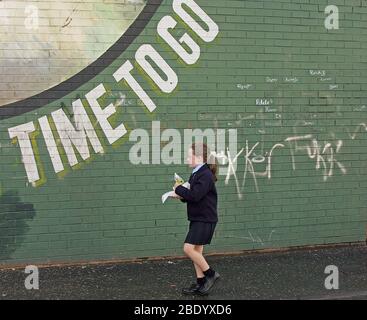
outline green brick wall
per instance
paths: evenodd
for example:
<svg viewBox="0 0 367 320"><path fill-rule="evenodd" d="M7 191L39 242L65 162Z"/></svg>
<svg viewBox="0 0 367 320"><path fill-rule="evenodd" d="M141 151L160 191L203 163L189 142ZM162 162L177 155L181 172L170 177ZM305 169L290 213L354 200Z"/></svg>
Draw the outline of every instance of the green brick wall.
<svg viewBox="0 0 367 320"><path fill-rule="evenodd" d="M40 8L39 30L24 30L24 2L0 1L0 19L16 36L0 39L0 67L3 72L0 87L0 264L71 262L181 255L188 224L185 204L171 199L162 205L161 195L172 188L174 171L188 179L191 170L185 163L177 164L152 163L135 165L129 159L129 152L136 142L129 139L130 133L137 129L145 129L151 134L153 124L160 121L160 130L177 129L183 134L185 129L237 130L238 148L237 169L229 175L221 174L217 183L219 220L215 235L206 252L218 252L365 241L367 221L367 140L367 0L209 0L195 0L201 9L218 25L219 31L214 40L206 42L173 10L172 1L105 1L89 0L79 7L61 11L55 1L33 1ZM78 164L71 166L50 115L61 108L71 120L75 121L72 105L77 99L81 101L103 149L103 153L96 153L89 142L90 157L84 161L74 146ZM136 62L135 54L143 44L151 44L177 75L179 84L170 92L163 92ZM178 23L171 33L177 39L187 32L200 48L200 57L195 64L187 65L157 33L157 24L166 15L173 17ZM107 90L99 102L103 108L112 103L117 111L108 119L113 129L123 123L128 132L111 145L85 95L101 83ZM27 174L18 138L10 138L9 129L32 122L35 130L30 134L31 147L37 167L38 178L32 183ZM151 113L126 81L117 82L112 75L127 61L131 61L134 69L130 72L157 107ZM39 122L42 116L47 116L64 169L55 173ZM339 30L325 28L325 7L332 4L339 8ZM37 38L38 45L26 51L28 42ZM185 159L186 151L182 146L181 159ZM205 24L193 15L205 31ZM226 174L228 163L220 166ZM33 76L31 66L39 67ZM56 46L46 45L52 38ZM54 56L55 64L47 63Z"/></svg>

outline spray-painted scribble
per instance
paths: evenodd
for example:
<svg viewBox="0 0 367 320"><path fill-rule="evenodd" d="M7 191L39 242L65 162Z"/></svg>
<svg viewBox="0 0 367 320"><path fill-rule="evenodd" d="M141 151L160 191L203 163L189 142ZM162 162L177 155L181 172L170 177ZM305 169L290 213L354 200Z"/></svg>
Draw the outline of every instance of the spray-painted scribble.
<svg viewBox="0 0 367 320"><path fill-rule="evenodd" d="M252 242L253 243L258 243L262 245L260 246L264 246L270 244L272 239L273 234L277 231L275 230L271 230L271 231L267 236L267 238L261 238L258 234L254 233L253 233L248 230L248 236L244 236L230 235L225 234L221 237L226 238L232 238L248 240Z"/></svg>
<svg viewBox="0 0 367 320"><path fill-rule="evenodd" d="M357 134L364 131L367 132L367 124L365 123L359 123L356 127L354 131L351 133L349 129L347 127L346 130L348 133L349 137L353 140L356 138Z"/></svg>
<svg viewBox="0 0 367 320"><path fill-rule="evenodd" d="M267 77L266 76L265 81L271 83L276 82L279 80L276 78Z"/></svg>
<svg viewBox="0 0 367 320"><path fill-rule="evenodd" d="M241 90L246 90L251 88L252 86L252 84L237 84L237 88Z"/></svg>
<svg viewBox="0 0 367 320"><path fill-rule="evenodd" d="M254 151L259 144L259 141L250 148L247 139L246 142L246 146L240 150L237 154L232 157L229 149L227 147L227 152L226 156L223 151L218 153L213 152L215 157L220 161L224 162L228 162L228 166L225 179L225 183L227 186L232 175L234 177L236 186L237 192L239 199L243 199L243 191L245 187L246 179L248 174L253 178L255 185L256 191L259 192L259 189L257 183L257 176L264 177L271 179L271 166L272 156L275 149L284 147L284 145L280 143L276 144L272 147L270 151L263 156L255 155ZM243 159L244 157L245 167L244 174L242 180L241 187L240 185L235 166L238 162L238 158L244 152ZM257 163L266 163L266 167L265 171L261 172L257 172L253 166ZM220 168L219 174L223 174L223 170L221 170L225 168Z"/></svg>
<svg viewBox="0 0 367 320"><path fill-rule="evenodd" d="M324 183L335 174L337 169L343 174L348 173L345 165L338 161L337 156L343 145L343 141L339 139L335 142L325 141L321 142L312 134L296 135L287 137L283 142L274 144L268 152L256 154L255 152L261 142L257 142L250 147L247 139L246 144L238 153L233 154L227 149L225 155L224 151L217 152L213 152L220 164L226 164L227 168L221 167L219 173L225 175L225 184L228 185L232 176L234 180L237 192L238 198L242 200L244 190L248 176L253 179L256 191L259 192L257 177L266 177L269 181L272 177L272 163L273 155L277 149L288 146L290 153L291 162L292 166L292 170L296 170L296 166L295 155L301 153L308 156L308 158L315 162L315 170L319 170L322 174ZM237 174L237 166L244 163L244 173L241 181ZM265 170L259 172L256 168L256 164L266 164ZM367 126L364 127L367 132Z"/></svg>
<svg viewBox="0 0 367 320"><path fill-rule="evenodd" d="M323 167L323 180L325 181L334 174L334 167L338 167L344 175L347 172L344 165L339 162L336 158L336 154L340 152L343 142L342 140L338 140L335 146L329 142L320 143L316 138L309 134L310 135L288 137L285 141L289 143L291 152L293 170L295 170L296 166L294 158L295 154L299 151L306 151L309 158L311 159L315 159L316 165L316 171ZM306 145L299 145L299 141L306 141Z"/></svg>
<svg viewBox="0 0 367 320"><path fill-rule="evenodd" d="M296 77L285 77L284 81L286 82L295 83L296 83L300 80Z"/></svg>

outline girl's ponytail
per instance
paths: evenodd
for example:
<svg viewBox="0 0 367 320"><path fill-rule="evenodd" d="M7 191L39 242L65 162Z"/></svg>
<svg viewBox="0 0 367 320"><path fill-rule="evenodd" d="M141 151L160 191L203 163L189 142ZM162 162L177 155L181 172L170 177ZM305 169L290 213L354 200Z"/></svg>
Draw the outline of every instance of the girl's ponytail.
<svg viewBox="0 0 367 320"><path fill-rule="evenodd" d="M218 166L216 157L211 153L210 152L209 158L209 162L208 162L210 170L211 170L214 176L214 180L215 182L219 179L217 179L217 174Z"/></svg>

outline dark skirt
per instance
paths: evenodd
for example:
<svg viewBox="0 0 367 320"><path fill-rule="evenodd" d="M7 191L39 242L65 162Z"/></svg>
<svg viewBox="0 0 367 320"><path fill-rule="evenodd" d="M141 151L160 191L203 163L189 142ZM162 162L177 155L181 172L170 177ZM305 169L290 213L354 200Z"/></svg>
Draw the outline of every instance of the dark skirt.
<svg viewBox="0 0 367 320"><path fill-rule="evenodd" d="M201 245L210 244L211 240L213 236L216 225L216 222L213 223L209 222L194 221L190 221L188 233L184 242L187 243L195 245Z"/></svg>

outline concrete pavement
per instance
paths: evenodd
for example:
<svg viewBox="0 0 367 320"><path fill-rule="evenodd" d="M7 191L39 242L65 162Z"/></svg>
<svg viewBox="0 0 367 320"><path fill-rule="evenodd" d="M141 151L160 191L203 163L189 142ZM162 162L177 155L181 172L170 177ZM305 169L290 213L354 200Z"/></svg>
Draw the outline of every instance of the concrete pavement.
<svg viewBox="0 0 367 320"><path fill-rule="evenodd" d="M113 263L93 265L82 265L39 268L39 290L26 290L24 284L24 280L28 275L24 273L24 269L16 269L0 270L0 299L7 299L150 299L181 299L185 300L230 299L367 299L367 245L351 245L323 248L305 249L266 253L262 252L223 256L207 256L208 264L221 274L221 280L217 283L208 297L183 296L180 292L181 288L191 283L195 278L192 263L187 259L169 259L158 261L143 261L131 263ZM325 268L330 265L338 267L339 279L339 289L326 290L325 285L325 279L330 275L325 273Z"/></svg>

